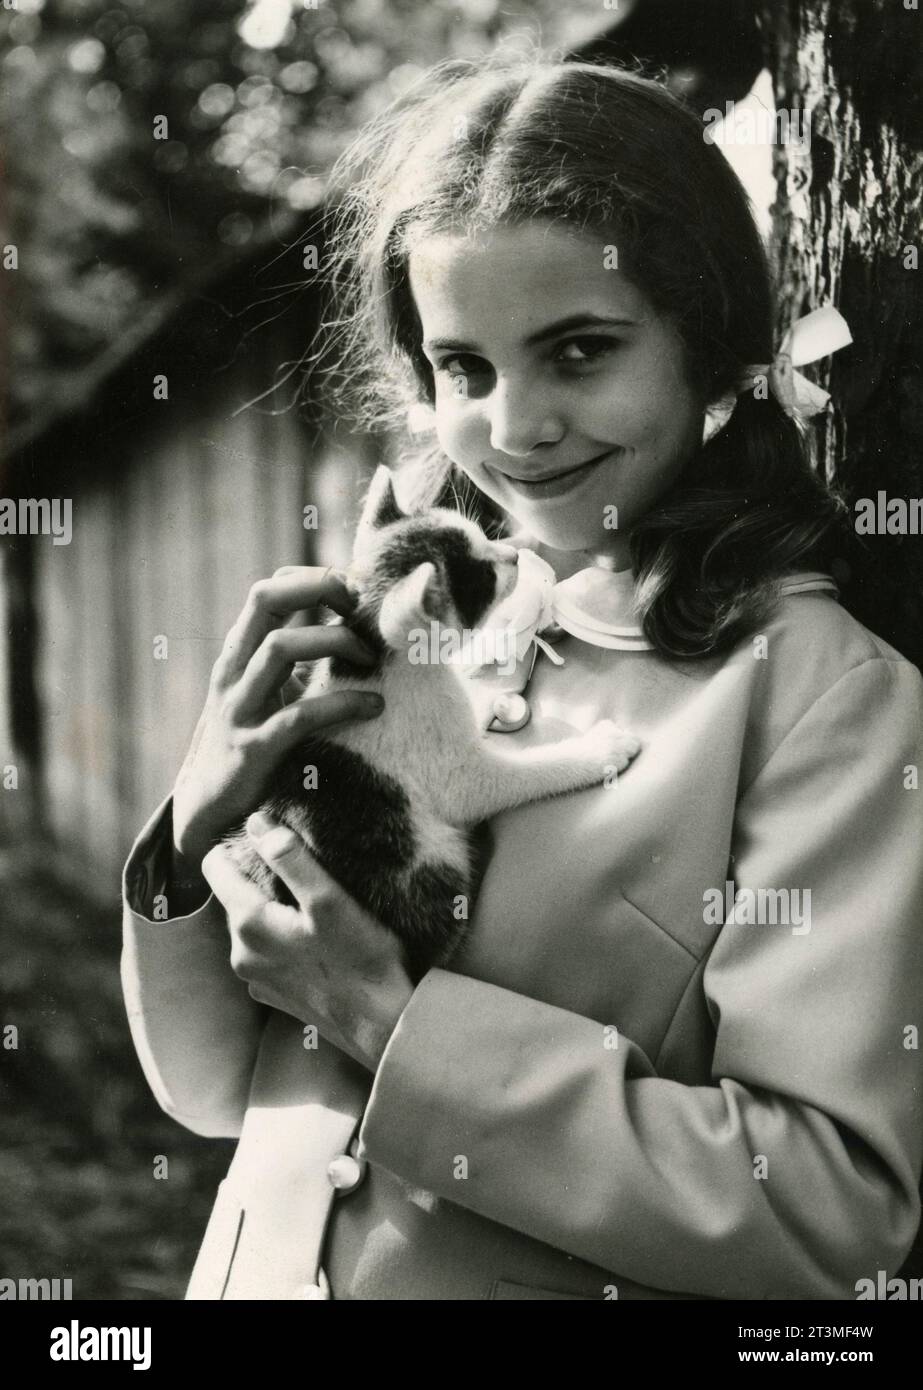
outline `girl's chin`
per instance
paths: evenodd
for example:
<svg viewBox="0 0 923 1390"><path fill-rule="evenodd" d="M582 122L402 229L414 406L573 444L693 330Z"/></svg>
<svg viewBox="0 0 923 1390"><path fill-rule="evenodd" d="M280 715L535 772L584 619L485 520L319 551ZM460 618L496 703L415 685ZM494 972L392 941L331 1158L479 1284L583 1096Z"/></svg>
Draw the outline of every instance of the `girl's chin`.
<svg viewBox="0 0 923 1390"><path fill-rule="evenodd" d="M515 513L510 512L514 525L550 548L561 551L585 551L595 553L602 553L616 548L616 533L612 530L601 530L598 516L586 520L550 517L539 510L522 507Z"/></svg>

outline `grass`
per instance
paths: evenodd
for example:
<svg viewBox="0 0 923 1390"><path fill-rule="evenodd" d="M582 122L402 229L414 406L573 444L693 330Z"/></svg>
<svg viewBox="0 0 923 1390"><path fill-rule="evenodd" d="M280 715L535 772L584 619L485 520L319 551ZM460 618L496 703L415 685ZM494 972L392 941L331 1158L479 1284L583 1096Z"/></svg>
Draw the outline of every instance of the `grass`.
<svg viewBox="0 0 923 1390"><path fill-rule="evenodd" d="M202 1139L165 1116L150 1095L132 1046L119 983L120 907L101 908L54 880L33 863L7 851L0 859L0 1101L4 1118L0 1156L0 1278L71 1278L74 1300L182 1299L217 1186L229 1164L234 1142ZM167 1177L154 1177L159 1155L166 1159ZM9 1047L8 1024L18 1030L18 1047Z"/></svg>

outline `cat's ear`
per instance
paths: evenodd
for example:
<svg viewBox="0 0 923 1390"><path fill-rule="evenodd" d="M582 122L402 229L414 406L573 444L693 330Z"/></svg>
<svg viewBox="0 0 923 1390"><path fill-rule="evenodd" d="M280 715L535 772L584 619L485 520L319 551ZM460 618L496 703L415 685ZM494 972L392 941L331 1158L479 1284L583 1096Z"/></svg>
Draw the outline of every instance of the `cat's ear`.
<svg viewBox="0 0 923 1390"><path fill-rule="evenodd" d="M394 489L392 473L386 465L382 464L377 467L367 491L359 521L359 530L379 530L394 522L405 519L405 515L398 504Z"/></svg>
<svg viewBox="0 0 923 1390"><path fill-rule="evenodd" d="M382 637L391 648L399 650L405 646L409 633L439 616L443 602L442 583L435 565L431 562L424 562L394 585L386 595L381 605L378 622Z"/></svg>
<svg viewBox="0 0 923 1390"><path fill-rule="evenodd" d="M392 522L404 519L405 515L397 502L391 471L383 464L376 469L365 496L356 530L353 549L353 560L360 560L367 551L373 548L375 538L379 530Z"/></svg>

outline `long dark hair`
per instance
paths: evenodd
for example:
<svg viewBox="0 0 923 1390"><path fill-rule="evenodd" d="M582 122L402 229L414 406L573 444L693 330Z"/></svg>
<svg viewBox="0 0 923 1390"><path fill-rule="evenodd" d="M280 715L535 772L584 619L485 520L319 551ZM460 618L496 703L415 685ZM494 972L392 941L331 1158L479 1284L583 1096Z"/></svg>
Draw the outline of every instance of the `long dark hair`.
<svg viewBox="0 0 923 1390"><path fill-rule="evenodd" d="M660 84L620 69L541 58L447 63L432 70L365 130L337 164L333 186L339 189L327 267L336 309L326 322L346 388L345 401L366 425L400 425L410 405L434 401L434 382L408 280L408 258L418 236L551 218L602 235L618 248L619 266L675 326L685 347L690 379L704 400L715 401L736 383L746 365L768 363L773 355L773 300L767 261L746 194L720 150L705 140L701 122ZM725 649L768 617L781 575L826 562L826 548L844 508L810 466L801 429L772 395L761 400L752 391L741 396L728 425L690 458L677 483L631 530L630 546L644 631L659 653L674 658L705 656ZM409 451L419 505L459 498L486 524L502 525L496 510L436 447Z"/></svg>

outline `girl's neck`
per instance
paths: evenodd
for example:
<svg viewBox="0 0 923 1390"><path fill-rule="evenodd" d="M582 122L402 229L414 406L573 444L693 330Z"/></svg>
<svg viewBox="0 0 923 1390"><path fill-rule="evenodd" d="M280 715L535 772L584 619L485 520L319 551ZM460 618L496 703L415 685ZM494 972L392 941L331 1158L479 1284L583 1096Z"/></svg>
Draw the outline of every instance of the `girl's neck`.
<svg viewBox="0 0 923 1390"><path fill-rule="evenodd" d="M552 566L559 580L563 580L586 568L595 567L615 573L631 573L630 560L607 552L595 552L591 550L567 551L557 550L538 542L533 548Z"/></svg>

